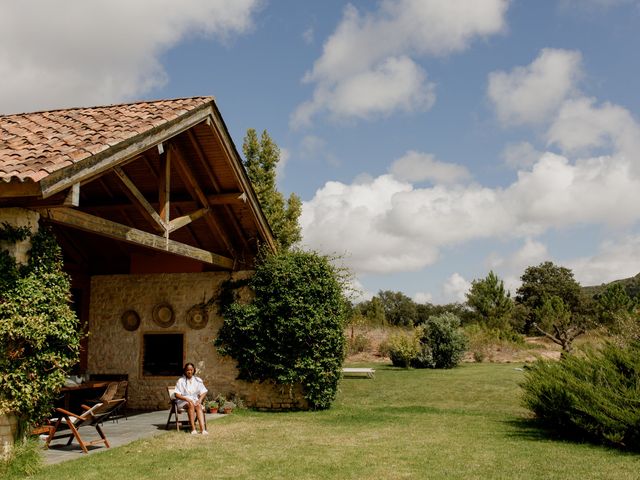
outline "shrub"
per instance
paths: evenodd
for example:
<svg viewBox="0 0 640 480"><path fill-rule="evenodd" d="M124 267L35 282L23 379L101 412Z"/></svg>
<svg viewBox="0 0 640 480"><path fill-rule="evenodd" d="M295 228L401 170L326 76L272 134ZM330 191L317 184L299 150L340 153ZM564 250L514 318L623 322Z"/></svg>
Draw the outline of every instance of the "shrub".
<svg viewBox="0 0 640 480"><path fill-rule="evenodd" d="M426 358L428 350L432 358L432 364L433 368L451 368L457 366L461 360L467 348L467 340L460 328L460 320L454 315L450 313L445 313L441 315L430 317L427 321L418 331L420 346L420 352Z"/></svg>
<svg viewBox="0 0 640 480"><path fill-rule="evenodd" d="M392 362L393 366L404 368L409 368L411 365L413 360L417 357L419 350L419 343L417 337L413 334L401 333L397 333L391 336L390 336L385 345L385 349Z"/></svg>
<svg viewBox="0 0 640 480"><path fill-rule="evenodd" d="M255 295L253 301L248 304L225 301L222 305L223 325L215 342L221 355L229 355L238 361L239 379L251 381L271 381L283 385L302 384L305 398L313 409L329 408L336 394L345 352L344 328L346 304L343 294L344 279L340 272L330 264L328 257L311 252L290 251L276 254L267 254L262 257L249 284Z"/></svg>
<svg viewBox="0 0 640 480"><path fill-rule="evenodd" d="M38 421L50 412L53 401L63 384L68 370L78 361L80 334L76 317L69 305L70 295L69 277L62 271L62 254L53 234L44 228L33 236L29 264L17 267L14 260L5 250L0 252L0 338L0 413L12 413L18 416L23 432L29 423Z"/></svg>
<svg viewBox="0 0 640 480"><path fill-rule="evenodd" d="M634 342L622 348L610 343L605 344L601 351L585 349L582 356L568 354L559 362L539 360L530 368L522 385L524 391L523 402L537 417L547 424L556 427L563 433L581 436L640 451L640 343Z"/></svg>
<svg viewBox="0 0 640 480"><path fill-rule="evenodd" d="M476 323L464 326L464 332L468 340L468 350L472 353L473 357L476 362L482 362L487 358L491 359L491 350L500 350L512 348L516 349L525 347L525 340L523 336L510 328L502 329L489 328L483 324Z"/></svg>
<svg viewBox="0 0 640 480"><path fill-rule="evenodd" d="M371 340L366 334L362 333L358 333L348 338L347 348L349 354L354 354L364 352L370 350L371 346Z"/></svg>

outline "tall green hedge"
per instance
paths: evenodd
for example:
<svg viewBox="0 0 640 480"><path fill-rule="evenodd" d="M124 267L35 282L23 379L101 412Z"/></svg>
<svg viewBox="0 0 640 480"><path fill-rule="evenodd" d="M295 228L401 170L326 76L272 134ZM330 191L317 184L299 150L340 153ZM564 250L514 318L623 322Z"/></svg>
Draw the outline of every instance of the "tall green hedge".
<svg viewBox="0 0 640 480"><path fill-rule="evenodd" d="M13 258L5 251L0 251L0 413L12 413L18 416L23 427L46 416L52 408L52 403L63 384L68 371L78 360L80 335L77 318L70 307L70 285L68 276L63 272L61 250L52 233L44 227L31 238L32 244L28 265L18 266ZM11 226L3 225L3 232L12 232Z"/></svg>
<svg viewBox="0 0 640 480"><path fill-rule="evenodd" d="M237 360L240 379L251 381L272 381L282 385L302 384L305 398L313 409L329 408L336 395L345 349L344 328L346 305L343 293L343 282L339 271L332 266L328 258L313 252L293 251L266 255L261 260L249 284L255 295L252 303L223 302L222 309L224 322L215 343L221 354L230 356Z"/></svg>

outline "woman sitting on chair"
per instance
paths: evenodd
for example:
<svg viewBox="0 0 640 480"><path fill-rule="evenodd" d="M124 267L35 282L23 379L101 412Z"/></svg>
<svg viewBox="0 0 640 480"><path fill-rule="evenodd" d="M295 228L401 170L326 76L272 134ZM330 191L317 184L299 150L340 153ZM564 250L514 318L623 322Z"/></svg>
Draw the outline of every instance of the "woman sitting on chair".
<svg viewBox="0 0 640 480"><path fill-rule="evenodd" d="M187 410L188 417L191 428L191 434L197 434L195 426L195 418L196 414L199 423L202 435L208 435L204 421L204 413L202 403L208 391L203 382L200 378L195 376L196 370L194 364L190 363L186 363L183 370L183 376L178 379L175 389L175 396L178 401L178 408Z"/></svg>

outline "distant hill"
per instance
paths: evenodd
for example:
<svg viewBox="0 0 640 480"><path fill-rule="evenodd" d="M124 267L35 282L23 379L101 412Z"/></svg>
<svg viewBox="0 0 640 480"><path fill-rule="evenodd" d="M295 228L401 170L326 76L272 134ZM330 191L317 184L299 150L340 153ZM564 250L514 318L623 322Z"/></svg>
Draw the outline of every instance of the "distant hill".
<svg viewBox="0 0 640 480"><path fill-rule="evenodd" d="M583 292L592 297L604 291L609 285L618 284L622 284L630 297L636 297L640 296L640 273L636 275L636 276L624 279L618 280L613 281L608 283L597 286L588 286L582 287Z"/></svg>

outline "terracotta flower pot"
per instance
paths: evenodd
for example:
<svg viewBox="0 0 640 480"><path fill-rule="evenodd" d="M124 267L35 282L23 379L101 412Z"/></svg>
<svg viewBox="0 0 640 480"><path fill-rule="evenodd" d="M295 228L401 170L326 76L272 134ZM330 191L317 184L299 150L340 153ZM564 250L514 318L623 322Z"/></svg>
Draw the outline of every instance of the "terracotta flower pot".
<svg viewBox="0 0 640 480"><path fill-rule="evenodd" d="M223 410L225 414L230 414L232 411L232 407L225 407Z"/></svg>
<svg viewBox="0 0 640 480"><path fill-rule="evenodd" d="M209 413L214 414L218 412L218 408L210 407L209 409Z"/></svg>

